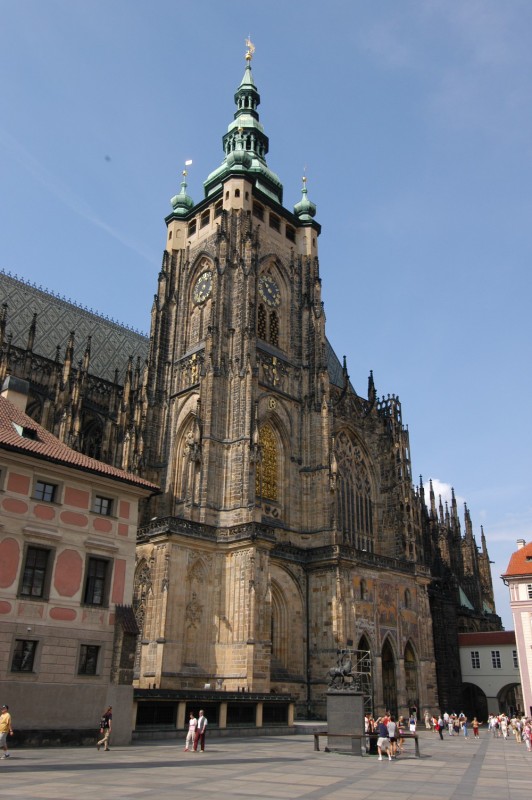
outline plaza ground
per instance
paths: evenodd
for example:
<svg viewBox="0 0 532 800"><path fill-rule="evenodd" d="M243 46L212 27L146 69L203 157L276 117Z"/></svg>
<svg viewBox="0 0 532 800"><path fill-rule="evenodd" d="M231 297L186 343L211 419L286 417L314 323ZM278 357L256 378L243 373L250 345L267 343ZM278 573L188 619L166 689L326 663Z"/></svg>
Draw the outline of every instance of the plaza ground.
<svg viewBox="0 0 532 800"><path fill-rule="evenodd" d="M226 800L253 798L261 800L357 800L392 797L396 800L446 800L452 798L519 800L529 797L532 754L512 740L493 739L485 730L478 741L446 736L443 742L435 734L421 730L420 734L421 758L415 760L413 742L409 742L406 754L395 761L378 761L375 756L358 757L314 751L313 736L306 734L288 736L233 739L207 739L205 754L183 752L184 741L144 743L97 752L96 748L34 749L12 750L12 758L0 761L1 800L39 800L44 797L59 800L93 800L97 797L119 800L123 798L159 800L199 797Z"/></svg>

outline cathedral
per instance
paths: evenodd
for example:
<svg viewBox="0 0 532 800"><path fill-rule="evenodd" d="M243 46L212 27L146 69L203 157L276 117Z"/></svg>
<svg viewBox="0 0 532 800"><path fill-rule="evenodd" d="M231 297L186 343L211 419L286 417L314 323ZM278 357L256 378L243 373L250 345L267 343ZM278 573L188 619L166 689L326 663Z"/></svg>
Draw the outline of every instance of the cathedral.
<svg viewBox="0 0 532 800"><path fill-rule="evenodd" d="M293 695L298 716L324 716L328 672L342 652L367 654L372 710L407 713L410 708L459 710L462 694L457 633L502 629L495 611L489 561L484 532L478 547L467 507L462 525L454 495L450 507L435 496L432 485L413 484L408 433L397 396L379 397L370 372L366 397L357 394L326 336L318 244L321 229L304 180L300 200L291 210L283 205L283 185L266 161L270 143L259 118L260 96L252 75L250 47L243 77L234 97L236 110L223 138L223 161L204 181L204 198L196 204L187 193L186 173L166 219L166 240L151 313L151 335L147 337L9 274L1 273L0 378L12 374L30 381L29 414L74 449L140 475L161 489L145 506L138 536L134 607L139 630L134 676L136 687L195 691L207 685L225 690Z"/></svg>

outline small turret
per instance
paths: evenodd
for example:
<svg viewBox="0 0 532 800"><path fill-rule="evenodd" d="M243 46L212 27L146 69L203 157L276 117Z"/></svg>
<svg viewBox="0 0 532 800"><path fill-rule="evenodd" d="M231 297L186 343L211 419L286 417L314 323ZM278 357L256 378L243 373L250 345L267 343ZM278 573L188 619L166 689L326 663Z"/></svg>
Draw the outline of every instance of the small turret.
<svg viewBox="0 0 532 800"><path fill-rule="evenodd" d="M303 175L302 198L294 207L294 214L298 217L301 222L311 222L316 213L316 205L308 199L308 191L306 185L307 178Z"/></svg>
<svg viewBox="0 0 532 800"><path fill-rule="evenodd" d="M185 168L182 173L183 178L181 184L181 189L178 194L171 198L171 203L173 210L173 215L180 217L183 217L187 215L194 205L194 202L190 196L186 193L187 185L186 181L187 171Z"/></svg>

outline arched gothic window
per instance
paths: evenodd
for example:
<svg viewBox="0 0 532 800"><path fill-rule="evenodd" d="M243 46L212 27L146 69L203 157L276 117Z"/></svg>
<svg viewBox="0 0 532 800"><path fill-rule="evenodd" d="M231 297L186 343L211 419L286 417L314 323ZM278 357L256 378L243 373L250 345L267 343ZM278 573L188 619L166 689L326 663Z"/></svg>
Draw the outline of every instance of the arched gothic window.
<svg viewBox="0 0 532 800"><path fill-rule="evenodd" d="M278 501L278 461L277 442L273 428L268 424L264 424L259 431L259 443L261 448L262 458L260 467L257 471L256 476L256 494L266 499Z"/></svg>
<svg viewBox="0 0 532 800"><path fill-rule="evenodd" d="M337 515L338 525L344 534L346 541L352 544L359 549L373 552L374 545L373 541L374 533L372 491L368 466L364 455L360 448L344 431L336 437L335 454L338 467L337 500Z"/></svg>
<svg viewBox="0 0 532 800"><path fill-rule="evenodd" d="M405 647L404 658L405 680L405 685L407 704L409 707L418 706L418 679L417 660L412 646L409 641Z"/></svg>

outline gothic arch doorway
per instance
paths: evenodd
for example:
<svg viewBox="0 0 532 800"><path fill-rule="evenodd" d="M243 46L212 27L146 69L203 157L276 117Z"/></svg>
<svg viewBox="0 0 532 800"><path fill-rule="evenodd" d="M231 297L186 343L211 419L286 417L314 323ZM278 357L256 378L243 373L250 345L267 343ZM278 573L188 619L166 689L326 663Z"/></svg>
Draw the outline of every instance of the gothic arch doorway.
<svg viewBox="0 0 532 800"><path fill-rule="evenodd" d="M396 675L396 663L394 653L390 643L389 639L386 639L382 649L382 674L383 696L383 702L384 710L388 710L393 714L397 716L397 698Z"/></svg>

